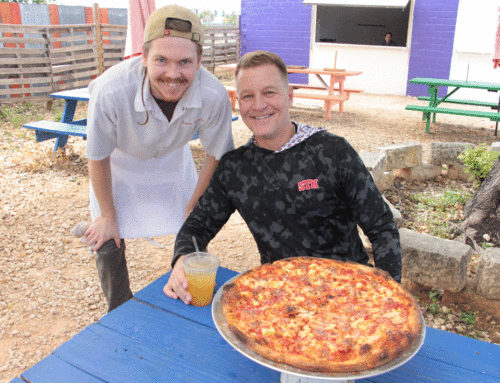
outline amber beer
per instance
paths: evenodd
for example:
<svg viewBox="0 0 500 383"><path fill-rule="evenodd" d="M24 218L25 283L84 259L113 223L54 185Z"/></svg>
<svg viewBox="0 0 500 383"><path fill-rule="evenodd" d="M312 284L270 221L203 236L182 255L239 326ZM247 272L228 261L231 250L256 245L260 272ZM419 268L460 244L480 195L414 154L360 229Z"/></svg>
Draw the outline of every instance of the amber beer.
<svg viewBox="0 0 500 383"><path fill-rule="evenodd" d="M192 295L192 300L191 304L194 306L202 307L210 304L212 300L215 284L216 273L220 263L219 259L215 256L211 254L203 252L196 252L184 256L182 260L185 274L188 281L188 292Z"/></svg>

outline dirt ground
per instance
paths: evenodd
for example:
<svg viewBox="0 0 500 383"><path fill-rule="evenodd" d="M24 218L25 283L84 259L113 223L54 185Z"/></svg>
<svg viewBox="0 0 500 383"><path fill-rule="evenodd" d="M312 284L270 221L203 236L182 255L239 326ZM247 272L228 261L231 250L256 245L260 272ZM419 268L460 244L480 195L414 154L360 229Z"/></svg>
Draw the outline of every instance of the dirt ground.
<svg viewBox="0 0 500 383"><path fill-rule="evenodd" d="M106 313L106 304L100 288L93 258L84 244L69 234L70 230L77 222L89 220L88 203L88 180L86 162L83 156L85 141L74 137L70 138L66 158L54 158L52 154L53 142L34 143L34 133L21 127L14 127L13 118L0 121L0 292L0 382L7 382L48 355L61 344ZM437 124L431 125L431 134L426 134L420 113L405 111L405 105L420 103L411 97L353 94L340 115L334 106L331 121L324 121L324 111L319 103L300 101L290 111L294 120L328 128L331 132L345 137L357 150L371 151L377 147L400 143L463 142L490 144L500 139L494 136L494 123L483 119L439 115ZM135 293L168 271L173 249L173 236L152 238L166 247L158 247L144 239L127 240L127 255L132 289ZM239 215L234 215L209 246L209 251L220 257L222 266L239 271L244 271L259 264L258 251L246 226ZM240 118L233 126L236 147L245 143L250 135ZM37 119L53 119L62 112L62 104L55 101L51 112L44 111L45 104L39 103ZM198 142L192 142L194 157L200 162L203 156ZM76 114L85 115L85 109L81 106Z"/></svg>

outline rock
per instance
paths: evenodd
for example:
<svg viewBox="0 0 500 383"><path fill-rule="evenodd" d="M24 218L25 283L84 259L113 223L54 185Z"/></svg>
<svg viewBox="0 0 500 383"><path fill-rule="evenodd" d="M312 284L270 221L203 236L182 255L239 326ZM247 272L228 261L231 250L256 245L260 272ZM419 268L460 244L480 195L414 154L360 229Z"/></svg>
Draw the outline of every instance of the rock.
<svg viewBox="0 0 500 383"><path fill-rule="evenodd" d="M475 145L469 143L447 142L434 142L430 144L430 154L429 163L437 165L463 165L463 162L457 157L466 150L475 146Z"/></svg>
<svg viewBox="0 0 500 383"><path fill-rule="evenodd" d="M467 265L472 256L472 249L470 246L453 241L434 237L427 234L418 233L408 229L404 228L399 230L400 234L402 251L402 265L403 267L402 276L425 286L456 292L461 290L465 287L467 279Z"/></svg>
<svg viewBox="0 0 500 383"><path fill-rule="evenodd" d="M450 179L467 181L472 177L466 172L467 168L465 166L461 165L449 165L448 167L447 176Z"/></svg>
<svg viewBox="0 0 500 383"><path fill-rule="evenodd" d="M385 166L387 161L385 153L375 152L360 151L359 154L365 166L371 173L375 181L383 176Z"/></svg>
<svg viewBox="0 0 500 383"><path fill-rule="evenodd" d="M405 144L398 144L380 147L375 150L386 154L386 158L385 171L389 171L397 169L411 168L422 164L422 145L418 143L409 143Z"/></svg>
<svg viewBox="0 0 500 383"><path fill-rule="evenodd" d="M475 276L474 283L477 292L489 299L496 300L500 300L500 278L498 277L500 274L500 248L488 248L480 258L478 264Z"/></svg>

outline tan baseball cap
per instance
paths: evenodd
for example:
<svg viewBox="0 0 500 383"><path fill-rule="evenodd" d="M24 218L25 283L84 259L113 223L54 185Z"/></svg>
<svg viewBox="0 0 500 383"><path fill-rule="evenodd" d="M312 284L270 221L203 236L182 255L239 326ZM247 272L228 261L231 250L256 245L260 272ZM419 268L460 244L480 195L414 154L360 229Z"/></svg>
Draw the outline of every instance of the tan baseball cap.
<svg viewBox="0 0 500 383"><path fill-rule="evenodd" d="M204 38L204 29L199 18L195 13L188 9L177 5L170 5L158 9L150 15L146 24L144 32L144 43L167 36L179 37L191 40L203 46ZM182 32L166 28L166 23L168 19L176 19L184 21L191 25L190 32Z"/></svg>

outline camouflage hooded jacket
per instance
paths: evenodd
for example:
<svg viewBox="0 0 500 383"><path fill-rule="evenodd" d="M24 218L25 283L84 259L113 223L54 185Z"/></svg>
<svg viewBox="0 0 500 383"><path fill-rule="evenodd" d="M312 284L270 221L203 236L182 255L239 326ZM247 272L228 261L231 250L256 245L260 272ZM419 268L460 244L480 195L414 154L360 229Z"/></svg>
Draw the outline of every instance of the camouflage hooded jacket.
<svg viewBox="0 0 500 383"><path fill-rule="evenodd" d="M401 278L401 251L398 231L391 212L358 154L344 138L306 125L297 124L301 132L313 129L313 133L302 139L292 138L293 143L277 153L257 146L253 140L223 156L205 192L177 235L172 266L180 255L195 251L192 239L194 235L200 248L204 248L228 220L236 209L248 226L257 244L262 264L287 257L308 256L348 260L367 265L369 258L358 233L358 224L372 244L375 266L386 271L399 283Z"/></svg>

